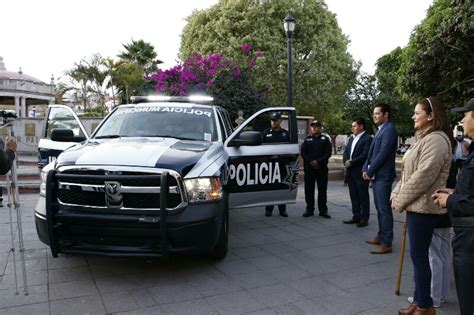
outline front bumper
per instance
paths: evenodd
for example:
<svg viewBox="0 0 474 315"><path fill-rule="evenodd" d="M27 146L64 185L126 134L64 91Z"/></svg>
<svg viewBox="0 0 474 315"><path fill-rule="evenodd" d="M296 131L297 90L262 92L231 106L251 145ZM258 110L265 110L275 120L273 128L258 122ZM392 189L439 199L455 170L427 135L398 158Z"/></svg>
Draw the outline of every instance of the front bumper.
<svg viewBox="0 0 474 315"><path fill-rule="evenodd" d="M189 205L178 213L172 215L168 214L166 225L166 251L163 247L163 237L160 219L160 215L122 214L101 214L90 211L66 209L60 208L54 217L54 223L48 226L47 218L41 214L39 207L45 206L45 197L40 197L35 214L36 230L41 241L50 246L54 255L58 253L74 253L113 256L164 256L166 252L173 253L205 252L211 250L217 243L225 207L224 200L218 202Z"/></svg>

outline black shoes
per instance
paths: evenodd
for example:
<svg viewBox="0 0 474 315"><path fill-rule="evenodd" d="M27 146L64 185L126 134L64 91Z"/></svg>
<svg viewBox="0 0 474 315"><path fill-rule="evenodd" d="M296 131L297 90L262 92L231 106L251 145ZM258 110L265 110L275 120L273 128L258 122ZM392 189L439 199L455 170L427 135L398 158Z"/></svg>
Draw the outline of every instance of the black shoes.
<svg viewBox="0 0 474 315"><path fill-rule="evenodd" d="M283 217L288 217L288 215L286 211L282 211L278 214ZM266 217L271 217L272 215L272 211L266 211L265 214Z"/></svg>
<svg viewBox="0 0 474 315"><path fill-rule="evenodd" d="M356 224L357 227L364 227L368 226L368 220L360 219L362 220L357 220L353 218L352 219L343 221L344 224Z"/></svg>
<svg viewBox="0 0 474 315"><path fill-rule="evenodd" d="M306 210L303 214L303 215L301 216L306 217L314 216L314 212L312 211L310 211ZM332 217L327 213L319 213L319 216L322 217L326 218L328 219Z"/></svg>
<svg viewBox="0 0 474 315"><path fill-rule="evenodd" d="M343 223L346 224L357 224L361 221L359 220L357 220L353 218L349 220L344 220Z"/></svg>

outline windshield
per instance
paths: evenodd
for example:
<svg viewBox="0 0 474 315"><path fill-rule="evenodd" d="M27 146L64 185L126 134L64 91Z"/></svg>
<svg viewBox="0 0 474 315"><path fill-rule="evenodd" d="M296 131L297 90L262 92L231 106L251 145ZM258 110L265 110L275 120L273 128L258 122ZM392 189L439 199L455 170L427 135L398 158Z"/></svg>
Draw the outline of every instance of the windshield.
<svg viewBox="0 0 474 315"><path fill-rule="evenodd" d="M204 107L184 105L173 106L171 103L169 106L159 106L155 105L130 107L123 107L116 110L104 123L94 136L94 138L136 137L171 137L180 139L214 141L217 141L217 135L213 110Z"/></svg>

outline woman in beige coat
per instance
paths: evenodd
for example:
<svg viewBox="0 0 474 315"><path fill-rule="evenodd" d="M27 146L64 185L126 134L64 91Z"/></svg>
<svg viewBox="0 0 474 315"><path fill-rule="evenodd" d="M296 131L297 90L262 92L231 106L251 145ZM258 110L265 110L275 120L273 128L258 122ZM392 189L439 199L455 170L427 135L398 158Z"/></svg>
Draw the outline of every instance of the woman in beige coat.
<svg viewBox="0 0 474 315"><path fill-rule="evenodd" d="M404 155L401 179L391 194L392 209L398 212L407 211L407 224L410 246L410 253L414 267L415 290L414 295L414 302L410 304L408 308L400 310L398 314L436 314L430 294L431 274L428 253L434 229L441 217L446 211L433 203L431 196L438 188L446 185L450 167L454 142L450 129L445 109L439 100L433 97L418 100L413 117L416 141Z"/></svg>

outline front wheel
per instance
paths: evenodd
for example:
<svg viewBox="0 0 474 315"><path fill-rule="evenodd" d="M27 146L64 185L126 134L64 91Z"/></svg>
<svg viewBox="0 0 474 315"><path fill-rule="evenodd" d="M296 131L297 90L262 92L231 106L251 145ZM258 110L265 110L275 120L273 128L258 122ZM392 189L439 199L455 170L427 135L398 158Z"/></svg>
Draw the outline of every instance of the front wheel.
<svg viewBox="0 0 474 315"><path fill-rule="evenodd" d="M211 251L211 257L216 260L220 260L224 258L226 256L228 249L228 245L229 223L229 218L228 203L226 199L225 207L226 207L224 211L220 229L219 238L216 245L215 246Z"/></svg>

